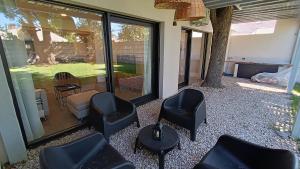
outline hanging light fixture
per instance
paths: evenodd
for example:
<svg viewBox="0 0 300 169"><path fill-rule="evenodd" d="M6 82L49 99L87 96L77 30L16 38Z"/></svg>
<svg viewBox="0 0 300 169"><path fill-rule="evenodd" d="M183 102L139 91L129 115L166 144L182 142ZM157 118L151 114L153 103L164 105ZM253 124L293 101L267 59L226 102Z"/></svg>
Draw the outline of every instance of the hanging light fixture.
<svg viewBox="0 0 300 169"><path fill-rule="evenodd" d="M186 8L190 6L191 6L191 0L155 0L155 2L154 7L160 9L173 9Z"/></svg>
<svg viewBox="0 0 300 169"><path fill-rule="evenodd" d="M201 19L206 17L206 9L204 4L202 0L191 0L191 6L186 8L177 8L175 12L174 20L177 21L191 21Z"/></svg>

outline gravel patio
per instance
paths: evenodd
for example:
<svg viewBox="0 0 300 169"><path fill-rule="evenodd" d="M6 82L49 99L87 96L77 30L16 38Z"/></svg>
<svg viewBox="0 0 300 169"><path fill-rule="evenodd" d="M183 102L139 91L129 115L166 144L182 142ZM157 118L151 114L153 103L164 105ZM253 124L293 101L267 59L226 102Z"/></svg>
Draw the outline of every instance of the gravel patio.
<svg viewBox="0 0 300 169"><path fill-rule="evenodd" d="M279 129L284 130L289 130L293 119L290 115L290 102L289 97L282 88L274 87L268 85L253 83L248 80L227 77L223 77L224 88L218 89L203 87L195 84L188 87L200 90L204 93L206 98L208 125L202 123L198 129L196 142L189 141L189 131L171 124L164 120L162 122L167 125L169 125L176 129L180 137L181 141L182 150L175 149L166 155L165 168L192 168L201 158L216 142L219 136L225 134L229 134L246 140L254 143L273 148L279 148L291 150L297 153L297 145L295 141L285 136L284 132L275 132ZM140 128L132 125L112 136L110 142L126 159L134 163L137 168L158 168L158 161L157 156L150 153L146 150L139 150L135 155L133 152L134 142ZM93 131L85 129L72 134L63 138L51 142L43 146L28 151L28 161L18 164L14 168L25 169L30 169L39 168L38 155L40 149L47 146L62 144L83 136ZM156 100L137 108L141 126L141 128L147 125L155 123L157 121L162 100Z"/></svg>

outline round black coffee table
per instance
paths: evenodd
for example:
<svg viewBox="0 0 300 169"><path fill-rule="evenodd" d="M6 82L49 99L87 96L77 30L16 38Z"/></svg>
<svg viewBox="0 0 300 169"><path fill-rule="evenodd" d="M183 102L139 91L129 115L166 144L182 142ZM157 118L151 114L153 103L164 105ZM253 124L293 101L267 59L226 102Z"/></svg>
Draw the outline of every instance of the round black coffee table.
<svg viewBox="0 0 300 169"><path fill-rule="evenodd" d="M145 127L144 127L139 133L135 143L134 153L136 153L137 147L141 148L145 148L154 153L158 154L159 158L159 169L163 169L164 167L164 158L165 154L166 154L177 146L179 150L181 150L180 141L179 137L176 131L173 129L167 126L163 125L162 131L163 135L161 141L154 140L152 137L152 133L153 127L156 125L150 125Z"/></svg>

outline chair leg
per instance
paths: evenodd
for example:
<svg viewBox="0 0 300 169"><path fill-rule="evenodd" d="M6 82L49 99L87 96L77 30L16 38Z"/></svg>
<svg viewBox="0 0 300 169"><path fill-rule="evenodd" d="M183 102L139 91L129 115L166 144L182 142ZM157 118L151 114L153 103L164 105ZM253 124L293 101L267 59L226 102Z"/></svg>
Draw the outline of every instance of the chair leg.
<svg viewBox="0 0 300 169"><path fill-rule="evenodd" d="M162 118L161 115L159 115L158 122L160 122Z"/></svg>
<svg viewBox="0 0 300 169"><path fill-rule="evenodd" d="M104 134L104 137L106 140L108 144L110 141L109 136L106 134Z"/></svg>
<svg viewBox="0 0 300 169"><path fill-rule="evenodd" d="M190 131L190 138L193 142L194 141L196 140L196 136L197 130L194 129Z"/></svg>
<svg viewBox="0 0 300 169"><path fill-rule="evenodd" d="M140 128L140 125L138 117L137 116L136 124L137 122L137 127Z"/></svg>

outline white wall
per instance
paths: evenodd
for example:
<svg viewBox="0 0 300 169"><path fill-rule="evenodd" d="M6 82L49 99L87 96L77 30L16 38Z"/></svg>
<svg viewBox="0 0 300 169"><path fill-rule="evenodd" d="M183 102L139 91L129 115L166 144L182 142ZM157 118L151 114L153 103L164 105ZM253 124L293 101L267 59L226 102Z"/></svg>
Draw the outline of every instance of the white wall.
<svg viewBox="0 0 300 169"><path fill-rule="evenodd" d="M239 61L252 62L262 63L283 64L290 64L297 35L296 37L300 24L299 19L286 19L284 20L278 20L276 24L275 31L273 34L249 35L235 36L231 36L229 43L229 48L227 58L227 60ZM246 60L242 60L243 57Z"/></svg>
<svg viewBox="0 0 300 169"><path fill-rule="evenodd" d="M178 22L177 26L172 25L175 10L155 9L154 6L154 0L109 0L87 0L83 2L82 0L73 0L69 1L63 0L62 1L70 3L71 2L77 4L91 7L126 15L154 21L160 22L160 52L159 89L160 97L166 98L167 97L174 94L178 91L178 83L179 61L180 48L181 28L183 26L192 28L189 24L189 22ZM208 32L212 32L212 28L210 24L209 26L199 27L200 28L193 27L196 29Z"/></svg>

